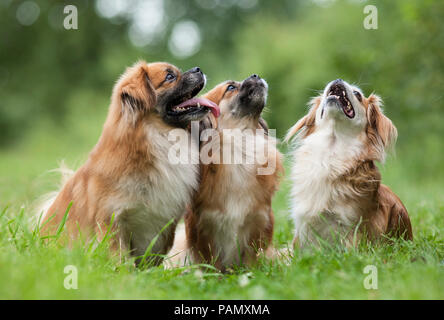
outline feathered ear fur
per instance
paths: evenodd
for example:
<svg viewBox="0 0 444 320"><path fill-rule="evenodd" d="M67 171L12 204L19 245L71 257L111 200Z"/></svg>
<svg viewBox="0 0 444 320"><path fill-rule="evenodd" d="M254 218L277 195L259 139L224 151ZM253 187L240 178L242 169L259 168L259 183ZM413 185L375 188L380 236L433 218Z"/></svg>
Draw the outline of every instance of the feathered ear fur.
<svg viewBox="0 0 444 320"><path fill-rule="evenodd" d="M391 148L397 140L397 130L390 119L384 115L381 109L382 101L379 96L372 94L368 99L367 117L368 121L367 132L373 153L373 157L377 160L383 162L385 159L385 151Z"/></svg>
<svg viewBox="0 0 444 320"><path fill-rule="evenodd" d="M149 72L147 64L143 62L138 62L132 67L128 68L126 72L122 76L116 85L115 90L120 101L121 109L122 114L127 118L131 118L134 122L137 119L139 114L145 114L156 105L156 94L149 78Z"/></svg>
<svg viewBox="0 0 444 320"><path fill-rule="evenodd" d="M299 120L298 120L296 124L290 128L284 139L285 143L291 140L291 139L299 130L304 129L304 138L310 134L314 131L314 127L316 115L316 113L321 101L321 95L312 99L309 104L310 108L309 113Z"/></svg>

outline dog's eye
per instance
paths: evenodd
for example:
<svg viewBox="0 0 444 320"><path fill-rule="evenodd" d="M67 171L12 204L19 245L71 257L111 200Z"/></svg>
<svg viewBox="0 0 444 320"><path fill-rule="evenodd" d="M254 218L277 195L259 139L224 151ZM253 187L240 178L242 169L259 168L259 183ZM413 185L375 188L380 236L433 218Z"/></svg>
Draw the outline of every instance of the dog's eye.
<svg viewBox="0 0 444 320"><path fill-rule="evenodd" d="M165 81L171 81L175 79L176 78L174 74L170 73L168 73L165 78Z"/></svg>
<svg viewBox="0 0 444 320"><path fill-rule="evenodd" d="M361 94L357 91L353 91L354 94L359 101L362 102L362 98Z"/></svg>
<svg viewBox="0 0 444 320"><path fill-rule="evenodd" d="M229 85L229 87L228 85L226 91L232 91L236 89L237 88L233 85Z"/></svg>

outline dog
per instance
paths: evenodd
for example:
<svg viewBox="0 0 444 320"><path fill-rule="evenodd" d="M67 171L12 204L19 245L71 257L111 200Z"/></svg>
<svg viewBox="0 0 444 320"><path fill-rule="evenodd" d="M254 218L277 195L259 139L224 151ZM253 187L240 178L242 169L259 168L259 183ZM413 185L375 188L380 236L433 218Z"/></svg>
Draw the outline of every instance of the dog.
<svg viewBox="0 0 444 320"><path fill-rule="evenodd" d="M263 252L267 253L271 247L274 225L274 217L271 205L273 195L278 187L279 177L283 170L281 155L275 146L276 140L268 135L268 128L265 121L261 118L261 113L266 104L268 88L267 83L257 75L253 75L241 82L231 81L222 82L203 97L219 105L221 114L217 121L217 132L201 146L201 177L199 190L195 195L192 206L184 216L185 234L179 234L170 256L179 255L171 265L186 263L186 259L191 263L210 263L223 272L232 266L241 264L250 265L257 260L258 253ZM228 154L232 160L235 152L244 156L244 160L251 156L249 163L247 161L230 164L223 161L204 161L202 156L209 155L209 160L221 159ZM260 163L249 154L248 147L255 143L256 150L267 150L264 161ZM237 144L231 140L232 134L245 139ZM273 168L264 174L257 174L263 169L273 163ZM200 139L206 140L204 130ZM181 252L187 252L180 257ZM227 129L234 131L228 133Z"/></svg>
<svg viewBox="0 0 444 320"><path fill-rule="evenodd" d="M146 260L158 265L162 260L161 255L166 253L173 243L176 222L180 219L198 187L199 171L198 159L188 164L170 164L168 153L174 142L169 140L169 133L173 130L178 130L186 137L191 137L187 129L191 121L199 121L211 112L217 117L220 109L211 101L201 98L195 98L205 85L206 77L198 67L182 73L177 67L164 62L150 63L140 61L127 69L114 86L107 118L99 141L91 152L87 161L67 180L42 219L42 233L52 234L61 222L70 203L72 203L66 222L66 228L71 238L81 235L95 235L101 240L112 223L113 238L112 248L121 250L139 258L138 263L153 239L159 235L150 252L155 256ZM198 142L191 141L187 148L190 157L198 153Z"/></svg>
<svg viewBox="0 0 444 320"><path fill-rule="evenodd" d="M390 119L381 112L381 99L373 93L367 99L358 87L349 84L339 78L329 83L320 95L310 101L310 111L291 128L285 138L287 142L297 133L297 144L292 154L293 160L291 178L293 184L291 193L292 211L295 227L294 246L318 245L323 241L338 240L348 246L364 236L371 241L384 238L384 235L413 240L412 228L407 210L399 198L386 186L381 183L381 175L374 161L384 162L387 150L393 146L397 138L397 130Z"/></svg>

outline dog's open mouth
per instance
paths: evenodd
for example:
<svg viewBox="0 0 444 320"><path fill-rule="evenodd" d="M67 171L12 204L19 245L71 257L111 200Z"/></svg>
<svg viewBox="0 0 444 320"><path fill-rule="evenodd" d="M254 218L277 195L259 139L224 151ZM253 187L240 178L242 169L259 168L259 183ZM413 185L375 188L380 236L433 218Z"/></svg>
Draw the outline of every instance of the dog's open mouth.
<svg viewBox="0 0 444 320"><path fill-rule="evenodd" d="M341 106L344 113L348 118L354 118L355 114L355 111L349 99L347 98L346 89L342 84L333 84L329 90L327 98L334 98L338 101Z"/></svg>
<svg viewBox="0 0 444 320"><path fill-rule="evenodd" d="M184 114L196 113L206 109L207 110L212 112L215 117L218 117L220 114L220 110L218 105L211 101L207 99L199 97L200 98L193 98L185 101L176 106L172 107L168 112L170 115L177 116Z"/></svg>

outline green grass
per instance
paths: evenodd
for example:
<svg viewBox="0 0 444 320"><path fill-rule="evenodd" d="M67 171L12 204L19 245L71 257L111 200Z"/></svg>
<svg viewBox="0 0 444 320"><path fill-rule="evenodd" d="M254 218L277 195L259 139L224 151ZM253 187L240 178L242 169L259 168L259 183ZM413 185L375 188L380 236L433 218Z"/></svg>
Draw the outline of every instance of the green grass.
<svg viewBox="0 0 444 320"><path fill-rule="evenodd" d="M70 166L75 166L82 162L98 137L106 110L74 109L66 128L58 128L50 123L36 124L32 135L22 142L0 152L0 299L255 299L444 299L444 204L443 167L441 152L434 139L424 139L418 146L413 143L401 145L396 158L391 158L382 168L384 180L403 200L411 216L415 240L411 242L397 241L390 245L373 246L364 244L358 248L346 250L335 246L312 252L296 252L288 266L282 259L272 263L263 261L253 269L241 268L232 274L221 275L212 270L202 273L196 268L187 272L183 270L163 270L162 266L143 270L134 268L131 259L121 262L119 258L110 256L107 242L91 247L76 241L71 248L66 248L53 239L44 242L30 225L29 219L33 213L32 205L39 196L55 188L58 179L57 175L47 171L56 167L59 160L65 158ZM292 239L292 225L287 211L289 180L284 180L273 204L276 216L275 245L283 247ZM362 272L366 265L375 265L378 269L378 290L366 290L362 284L367 275ZM64 268L68 265L75 265L78 271L78 290L68 290L64 288ZM93 95L87 95L76 99L89 100ZM96 105L107 105L104 99Z"/></svg>

